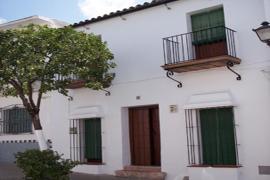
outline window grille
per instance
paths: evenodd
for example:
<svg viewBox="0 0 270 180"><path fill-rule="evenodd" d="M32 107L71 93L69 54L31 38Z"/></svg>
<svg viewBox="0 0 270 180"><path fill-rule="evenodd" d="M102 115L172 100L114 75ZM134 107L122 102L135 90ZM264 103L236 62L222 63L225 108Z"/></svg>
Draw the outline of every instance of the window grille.
<svg viewBox="0 0 270 180"><path fill-rule="evenodd" d="M219 115L215 114L209 118L204 116L205 117L200 117L204 109L191 109L185 110L186 129L187 137L188 161L190 166L199 165L216 166L227 166L239 166L238 148L239 144L237 142L236 131L236 127L235 122L233 116L231 117L232 123L228 125L228 119L231 115L227 113L227 117L224 112L233 112L231 107L228 108L215 108L209 109L209 113L217 112L218 114L221 110L223 113L220 113L222 117L218 120L218 116ZM220 122L217 129L215 126ZM231 128L231 130L227 131L226 127L227 128ZM231 151L228 153L228 146ZM227 123L227 125L222 124L222 122ZM206 121L201 120L206 118ZM218 121L216 124L214 121ZM210 121L213 124L209 124Z"/></svg>
<svg viewBox="0 0 270 180"><path fill-rule="evenodd" d="M70 157L73 161L77 161L83 163L100 163L102 162L101 131L101 119L99 118L94 118L92 119L74 119L70 120L70 127L69 131L70 135Z"/></svg>
<svg viewBox="0 0 270 180"><path fill-rule="evenodd" d="M13 134L28 133L32 133L32 121L31 117L26 109L19 105L14 105L16 106L11 106L0 109L0 133L3 134Z"/></svg>

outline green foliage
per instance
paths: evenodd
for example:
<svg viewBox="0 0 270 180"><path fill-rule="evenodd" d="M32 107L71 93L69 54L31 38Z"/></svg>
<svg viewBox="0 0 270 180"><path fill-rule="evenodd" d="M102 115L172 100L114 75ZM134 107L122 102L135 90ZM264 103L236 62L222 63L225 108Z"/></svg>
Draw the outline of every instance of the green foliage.
<svg viewBox="0 0 270 180"><path fill-rule="evenodd" d="M16 163L23 171L26 177L26 179L37 180L64 180L69 179L68 174L72 171L70 171L77 163L61 158L62 157L58 153L51 150L39 151L41 150L28 150L22 153L20 152L16 154Z"/></svg>
<svg viewBox="0 0 270 180"><path fill-rule="evenodd" d="M71 75L83 80L85 80L87 87L97 90L108 87L110 86L111 82L114 77L110 70L115 67L115 63L112 62L113 56L107 46L99 37L92 34L87 34L83 32L78 32L70 27L66 27L57 29L44 26L34 25L30 25L22 28L0 31L0 91L6 96L17 96L21 93L27 95L32 91L31 88L32 84L37 81L41 82L41 87L40 92L45 93L49 91L56 90L65 95L66 95L68 86L72 80Z"/></svg>

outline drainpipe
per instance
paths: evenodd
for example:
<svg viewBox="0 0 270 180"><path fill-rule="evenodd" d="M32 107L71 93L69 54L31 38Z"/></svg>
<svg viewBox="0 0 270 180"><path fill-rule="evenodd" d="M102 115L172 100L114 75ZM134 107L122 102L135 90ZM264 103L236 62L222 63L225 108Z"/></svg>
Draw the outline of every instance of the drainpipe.
<svg viewBox="0 0 270 180"><path fill-rule="evenodd" d="M270 22L270 1L268 0L264 0L264 5L265 17L266 19L265 20L269 22Z"/></svg>

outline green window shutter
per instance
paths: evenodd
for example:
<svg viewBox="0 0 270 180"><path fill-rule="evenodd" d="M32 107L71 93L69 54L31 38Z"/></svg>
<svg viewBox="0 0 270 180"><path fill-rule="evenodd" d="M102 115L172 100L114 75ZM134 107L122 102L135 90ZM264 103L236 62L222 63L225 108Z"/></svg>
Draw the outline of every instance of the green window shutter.
<svg viewBox="0 0 270 180"><path fill-rule="evenodd" d="M225 39L226 39L225 30L223 27L225 27L225 23L224 16L223 8L220 9L214 10L209 13L210 27L218 27L211 30L211 37L213 41L219 41Z"/></svg>
<svg viewBox="0 0 270 180"><path fill-rule="evenodd" d="M214 109L205 109L200 111L201 134L202 143L203 157L203 164L209 165L216 164L217 164L217 159L218 154L217 149L218 144L217 137L218 132L217 131L216 110Z"/></svg>
<svg viewBox="0 0 270 180"><path fill-rule="evenodd" d="M102 161L102 153L101 126L101 120L100 118L97 118L93 119L85 120L85 157L88 161L100 162Z"/></svg>
<svg viewBox="0 0 270 180"><path fill-rule="evenodd" d="M220 40L222 40L226 37L225 34L225 30L223 27L213 28L214 27L221 26L225 26L225 24L223 8L219 8L219 9L214 10L197 14L191 16L191 20L193 35L193 44L197 45L209 43ZM206 30L203 29L208 29Z"/></svg>
<svg viewBox="0 0 270 180"><path fill-rule="evenodd" d="M219 130L220 150L220 161L227 165L235 165L236 163L236 155L234 131L233 108L221 108L220 109L216 109L218 110L219 126L218 125Z"/></svg>
<svg viewBox="0 0 270 180"><path fill-rule="evenodd" d="M235 146L233 116L233 112L232 108L218 108L216 109L206 109L200 110L201 135L202 144L203 164L208 165L236 165L236 151Z"/></svg>

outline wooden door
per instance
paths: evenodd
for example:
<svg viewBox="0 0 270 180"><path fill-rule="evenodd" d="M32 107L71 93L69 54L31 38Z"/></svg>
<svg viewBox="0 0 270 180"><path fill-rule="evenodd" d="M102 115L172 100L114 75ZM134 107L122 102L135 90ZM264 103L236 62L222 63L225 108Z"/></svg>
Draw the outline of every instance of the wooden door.
<svg viewBox="0 0 270 180"><path fill-rule="evenodd" d="M160 146L161 148L160 141L160 131L159 116L159 112L158 107L153 107L155 108L150 108L150 114L151 138L151 148L152 146L151 153L151 165L155 166L159 166L161 165L160 152Z"/></svg>
<svg viewBox="0 0 270 180"><path fill-rule="evenodd" d="M132 166L133 165L153 166L151 165L160 166L160 132L159 125L158 106L153 106L149 107L129 108L129 117L130 135L131 157Z"/></svg>

